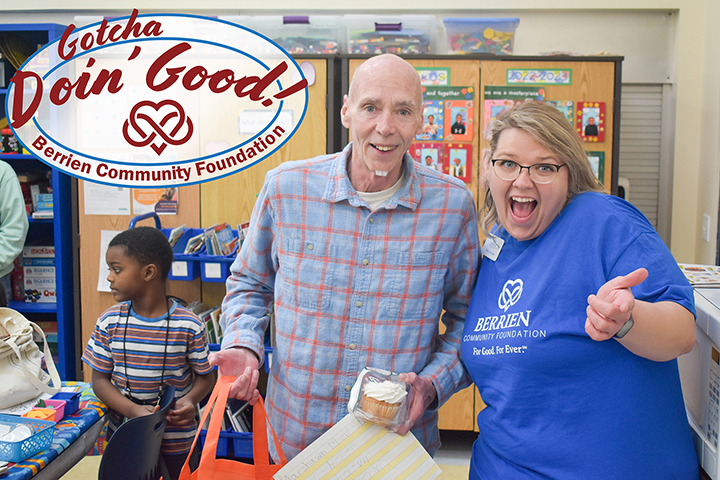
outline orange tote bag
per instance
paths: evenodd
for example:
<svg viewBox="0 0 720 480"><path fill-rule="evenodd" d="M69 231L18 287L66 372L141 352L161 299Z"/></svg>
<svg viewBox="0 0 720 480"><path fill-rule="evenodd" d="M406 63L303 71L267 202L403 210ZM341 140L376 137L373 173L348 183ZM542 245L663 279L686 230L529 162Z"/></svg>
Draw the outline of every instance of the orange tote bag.
<svg viewBox="0 0 720 480"><path fill-rule="evenodd" d="M185 462L178 480L272 480L272 476L287 463L286 459L274 431L271 429L275 445L281 461L279 465L270 465L266 426L267 418L262 397L253 407L253 455L254 465L244 463L234 460L216 458L216 450L230 387L236 378L231 376L222 376L217 382L212 392L201 419L200 426L205 425L208 415L212 412L198 469L194 473L190 471L189 460ZM199 427L193 443L193 449L198 441L200 434Z"/></svg>

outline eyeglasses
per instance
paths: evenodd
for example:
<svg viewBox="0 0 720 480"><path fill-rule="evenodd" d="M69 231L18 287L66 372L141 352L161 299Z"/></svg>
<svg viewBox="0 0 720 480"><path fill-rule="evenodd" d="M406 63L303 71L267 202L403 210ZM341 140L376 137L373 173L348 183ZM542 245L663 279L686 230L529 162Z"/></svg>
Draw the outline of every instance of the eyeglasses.
<svg viewBox="0 0 720 480"><path fill-rule="evenodd" d="M531 178L535 183L542 184L548 184L553 182L561 168L567 164L558 165L552 164L536 164L528 166L522 166L515 162L510 160L500 159L491 160L494 172L498 178L507 181L513 181L519 177L523 169L527 169Z"/></svg>

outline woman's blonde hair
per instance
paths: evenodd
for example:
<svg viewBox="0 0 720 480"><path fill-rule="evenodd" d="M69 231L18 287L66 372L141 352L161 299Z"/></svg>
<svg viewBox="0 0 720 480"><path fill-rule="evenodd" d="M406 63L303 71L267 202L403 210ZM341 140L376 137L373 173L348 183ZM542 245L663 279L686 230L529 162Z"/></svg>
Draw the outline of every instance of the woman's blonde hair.
<svg viewBox="0 0 720 480"><path fill-rule="evenodd" d="M560 161L567 165L569 176L567 202L577 195L586 191L606 192L596 178L584 150L581 138L563 114L553 106L539 101L529 101L517 104L491 121L486 134L489 139L490 147L482 161L483 165L482 187L485 192L485 200L480 212L482 230L487 236L498 219L497 211L489 187L488 175L493 175L491 161L494 157L501 133L506 129L515 128L530 134L539 144L556 155Z"/></svg>

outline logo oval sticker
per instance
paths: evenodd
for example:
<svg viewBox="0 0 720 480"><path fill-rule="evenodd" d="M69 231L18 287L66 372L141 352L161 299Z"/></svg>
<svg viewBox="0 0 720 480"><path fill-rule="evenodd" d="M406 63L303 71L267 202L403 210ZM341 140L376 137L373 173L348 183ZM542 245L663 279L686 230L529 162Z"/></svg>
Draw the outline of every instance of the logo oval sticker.
<svg viewBox="0 0 720 480"><path fill-rule="evenodd" d="M307 81L300 67L286 51L264 36L238 24L213 18L178 14L139 14L135 9L130 16L103 21L82 28L68 27L63 34L30 57L10 81L6 103L11 128L26 150L50 166L73 176L98 183L135 188L155 188L188 185L218 179L252 166L273 154L296 132L306 113L308 100Z"/></svg>

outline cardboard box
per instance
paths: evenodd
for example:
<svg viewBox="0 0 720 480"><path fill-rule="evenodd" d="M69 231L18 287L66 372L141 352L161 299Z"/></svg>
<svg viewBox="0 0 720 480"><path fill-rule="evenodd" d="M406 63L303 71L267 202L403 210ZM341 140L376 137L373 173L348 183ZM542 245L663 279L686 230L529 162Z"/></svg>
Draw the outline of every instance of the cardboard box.
<svg viewBox="0 0 720 480"><path fill-rule="evenodd" d="M55 247L52 245L48 246L24 246L22 254L24 258L55 258Z"/></svg>
<svg viewBox="0 0 720 480"><path fill-rule="evenodd" d="M56 274L56 270L54 266L23 266L23 272L24 278L50 278L55 279Z"/></svg>
<svg viewBox="0 0 720 480"><path fill-rule="evenodd" d="M37 266L55 266L55 260L54 256L51 258L47 258L25 257L22 258L22 267Z"/></svg>
<svg viewBox="0 0 720 480"><path fill-rule="evenodd" d="M57 299L56 284L55 278L25 278L24 281L25 303L56 303Z"/></svg>

